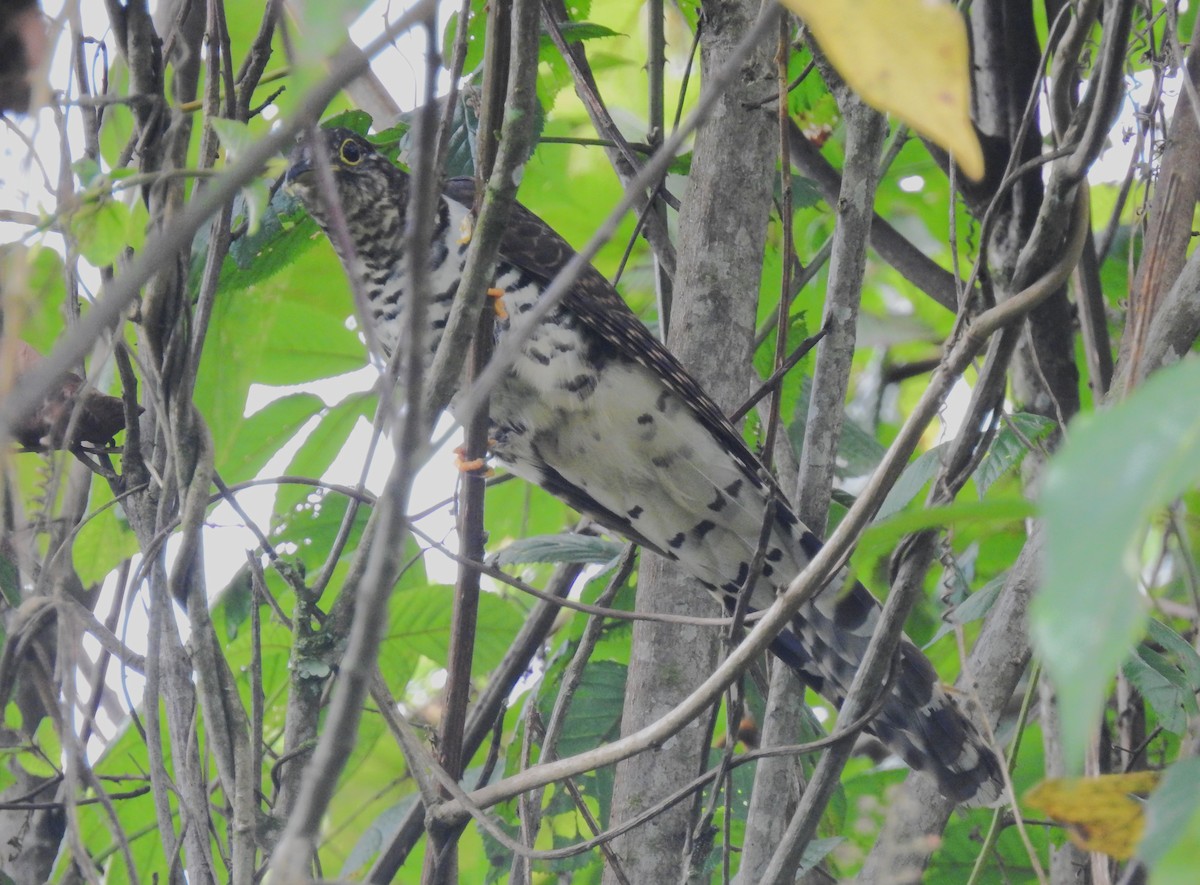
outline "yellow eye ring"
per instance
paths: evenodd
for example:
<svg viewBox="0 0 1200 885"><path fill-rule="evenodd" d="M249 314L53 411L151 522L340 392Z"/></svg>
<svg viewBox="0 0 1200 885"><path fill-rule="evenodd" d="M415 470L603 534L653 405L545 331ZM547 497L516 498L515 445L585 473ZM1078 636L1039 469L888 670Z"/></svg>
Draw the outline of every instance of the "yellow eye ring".
<svg viewBox="0 0 1200 885"><path fill-rule="evenodd" d="M362 160L365 154L361 146L355 139L347 138L342 143L339 149L339 154L341 161L347 165L353 166L359 164Z"/></svg>

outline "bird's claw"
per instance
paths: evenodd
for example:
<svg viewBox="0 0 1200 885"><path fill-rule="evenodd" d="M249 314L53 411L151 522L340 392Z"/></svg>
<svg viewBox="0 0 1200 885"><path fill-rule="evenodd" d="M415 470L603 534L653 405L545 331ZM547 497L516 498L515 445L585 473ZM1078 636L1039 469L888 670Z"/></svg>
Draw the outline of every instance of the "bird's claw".
<svg viewBox="0 0 1200 885"><path fill-rule="evenodd" d="M489 298L493 299L492 305L497 318L501 320L507 320L509 315L503 302L504 290L497 288L489 288L486 293Z"/></svg>
<svg viewBox="0 0 1200 885"><path fill-rule="evenodd" d="M467 475L480 476L486 479L494 476L495 471L487 466L487 458L490 454L480 458L466 459L466 445L454 448L455 466L459 472ZM497 441L489 439L488 443L489 449Z"/></svg>

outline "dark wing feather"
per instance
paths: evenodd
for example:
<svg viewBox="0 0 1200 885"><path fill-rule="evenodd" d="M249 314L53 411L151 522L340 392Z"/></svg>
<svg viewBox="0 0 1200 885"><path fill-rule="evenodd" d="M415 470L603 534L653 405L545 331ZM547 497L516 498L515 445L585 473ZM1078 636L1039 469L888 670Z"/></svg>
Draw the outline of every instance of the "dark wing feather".
<svg viewBox="0 0 1200 885"><path fill-rule="evenodd" d="M635 315L609 281L589 264L563 299L564 305L592 331L627 358L638 363L663 379L668 388L690 406L708 430L722 442L756 483L762 482L762 465L719 407L687 372L679 361L647 328ZM519 203L512 207L499 251L503 260L549 283L575 254L575 250L542 219ZM472 178L452 178L445 183L444 192L451 199L469 206L474 202L475 184Z"/></svg>

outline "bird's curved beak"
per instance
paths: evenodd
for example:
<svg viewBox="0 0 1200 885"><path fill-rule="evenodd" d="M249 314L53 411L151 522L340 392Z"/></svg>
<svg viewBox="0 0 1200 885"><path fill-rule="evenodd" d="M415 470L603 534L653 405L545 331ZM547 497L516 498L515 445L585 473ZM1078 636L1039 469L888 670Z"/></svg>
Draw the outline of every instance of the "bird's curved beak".
<svg viewBox="0 0 1200 885"><path fill-rule="evenodd" d="M288 154L288 167L284 177L284 185L289 188L297 184L305 184L314 171L312 156L308 139L304 139Z"/></svg>

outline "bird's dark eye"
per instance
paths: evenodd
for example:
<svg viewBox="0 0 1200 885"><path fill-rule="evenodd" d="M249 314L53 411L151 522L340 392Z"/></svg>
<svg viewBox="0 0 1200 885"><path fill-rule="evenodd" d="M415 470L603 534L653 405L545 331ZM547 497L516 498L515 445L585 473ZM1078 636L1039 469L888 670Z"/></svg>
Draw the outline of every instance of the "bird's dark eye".
<svg viewBox="0 0 1200 885"><path fill-rule="evenodd" d="M364 153L360 145L354 139L347 139L342 142L339 151L341 160L348 165L356 165L362 160Z"/></svg>

